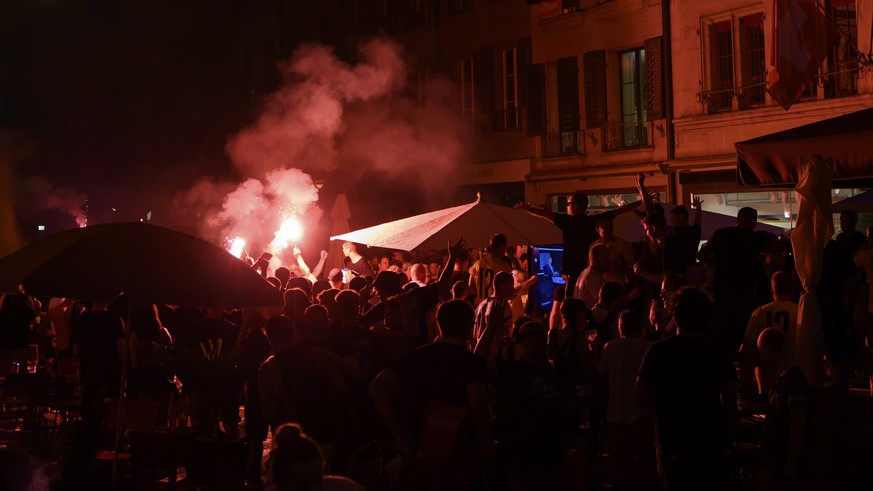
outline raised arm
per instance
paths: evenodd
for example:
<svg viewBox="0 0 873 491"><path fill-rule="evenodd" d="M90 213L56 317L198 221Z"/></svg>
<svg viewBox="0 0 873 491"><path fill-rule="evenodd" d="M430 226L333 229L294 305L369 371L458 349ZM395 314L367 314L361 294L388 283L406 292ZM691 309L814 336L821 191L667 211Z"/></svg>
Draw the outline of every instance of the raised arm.
<svg viewBox="0 0 873 491"><path fill-rule="evenodd" d="M547 219L554 222L554 216L552 212L548 209L536 208L530 205L530 203L521 202L517 202L514 206L515 210L516 209L522 210L532 215L542 217Z"/></svg>
<svg viewBox="0 0 873 491"><path fill-rule="evenodd" d="M645 180L645 174L639 173L635 180L638 191L642 197L642 200L645 206L646 213L650 213L655 212L654 203L650 195L649 196L644 184Z"/></svg>
<svg viewBox="0 0 873 491"><path fill-rule="evenodd" d="M692 200L692 206L695 210L695 214L694 225L700 226L702 218L702 205L703 201L696 195Z"/></svg>
<svg viewBox="0 0 873 491"><path fill-rule="evenodd" d="M448 247L449 256L446 264L443 268L437 284L441 296L446 296L450 297L451 285L451 279L453 275L454 266L457 259L466 249L467 245L462 236L455 244L449 244Z"/></svg>
<svg viewBox="0 0 873 491"><path fill-rule="evenodd" d="M324 265L328 256L327 251L321 250L319 260L315 267L311 272L312 276L316 279L320 276L322 271L323 271Z"/></svg>

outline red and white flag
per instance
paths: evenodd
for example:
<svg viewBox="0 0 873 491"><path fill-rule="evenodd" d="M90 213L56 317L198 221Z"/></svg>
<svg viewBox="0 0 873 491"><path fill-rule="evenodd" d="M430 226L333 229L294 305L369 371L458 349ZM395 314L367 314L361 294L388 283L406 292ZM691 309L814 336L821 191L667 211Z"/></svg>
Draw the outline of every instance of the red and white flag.
<svg viewBox="0 0 873 491"><path fill-rule="evenodd" d="M770 64L768 70L767 91L786 111L796 102L808 84L813 84L819 67L841 36L818 7L814 0L775 0L773 22Z"/></svg>

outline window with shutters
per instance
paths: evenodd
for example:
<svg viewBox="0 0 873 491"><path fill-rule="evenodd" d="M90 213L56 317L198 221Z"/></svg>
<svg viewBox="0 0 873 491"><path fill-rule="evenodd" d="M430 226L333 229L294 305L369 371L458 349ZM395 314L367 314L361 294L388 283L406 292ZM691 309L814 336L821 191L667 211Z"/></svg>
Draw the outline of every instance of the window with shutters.
<svg viewBox="0 0 873 491"><path fill-rule="evenodd" d="M622 142L624 147L635 147L647 145L647 110L645 77L646 71L646 54L643 48L620 53L621 106Z"/></svg>
<svg viewBox="0 0 873 491"><path fill-rule="evenodd" d="M545 79L545 64L534 64L529 66L528 71L527 100L527 132L528 136L541 136L547 134L546 121L546 99L545 94L546 88Z"/></svg>
<svg viewBox="0 0 873 491"><path fill-rule="evenodd" d="M496 130L519 129L519 110L517 56L517 50L514 48L502 50L502 85L503 99L502 110L497 113L498 117L495 126Z"/></svg>
<svg viewBox="0 0 873 491"><path fill-rule="evenodd" d="M577 57L568 57L557 60L558 131L558 149L561 155L581 153L580 133L579 86L578 61Z"/></svg>
<svg viewBox="0 0 873 491"><path fill-rule="evenodd" d="M767 102L766 89L767 70L766 65L766 49L764 33L764 14L757 12L705 24L707 50L706 68L707 90L697 95L698 99L703 105L706 113L711 114L728 111L749 109L763 106ZM804 97L814 97L814 87L808 87Z"/></svg>
<svg viewBox="0 0 873 491"><path fill-rule="evenodd" d="M461 60L461 110L463 118L473 125L474 123L474 110L475 96L474 92L475 88L474 83L474 58L466 58Z"/></svg>
<svg viewBox="0 0 873 491"><path fill-rule="evenodd" d="M586 53L583 58L584 68L586 123L586 128L598 128L607 122L606 64L606 54L604 50Z"/></svg>
<svg viewBox="0 0 873 491"><path fill-rule="evenodd" d="M718 112L732 109L732 105L734 82L734 58L731 25L730 20L713 24L710 29L712 78L711 83L711 88L714 92L711 103L711 112Z"/></svg>
<svg viewBox="0 0 873 491"><path fill-rule="evenodd" d="M741 46L743 78L742 83L743 89L738 94L739 109L763 105L765 101L766 79L765 48L764 39L763 14L759 13L753 15L740 18Z"/></svg>
<svg viewBox="0 0 873 491"><path fill-rule="evenodd" d="M856 0L830 0L829 7L830 18L842 36L827 60L828 70L820 76L824 87L824 94L826 98L856 95L858 79L860 73L859 54L857 49L858 33L856 6Z"/></svg>

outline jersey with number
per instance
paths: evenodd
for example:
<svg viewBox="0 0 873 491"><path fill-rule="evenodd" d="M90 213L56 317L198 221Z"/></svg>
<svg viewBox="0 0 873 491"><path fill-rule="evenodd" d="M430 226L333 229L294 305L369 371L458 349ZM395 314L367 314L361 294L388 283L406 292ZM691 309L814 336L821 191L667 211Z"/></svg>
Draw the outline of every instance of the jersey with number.
<svg viewBox="0 0 873 491"><path fill-rule="evenodd" d="M790 353L793 353L794 347L795 337L797 329L797 318L798 304L791 301L774 301L763 306L755 310L752 314L748 323L744 338L748 342L757 343L758 337L763 330L767 328L772 327L779 329L786 334L787 347Z"/></svg>
<svg viewBox="0 0 873 491"><path fill-rule="evenodd" d="M492 284L494 276L499 272L503 271L511 273L512 269L510 263L498 257L493 256L489 254L484 254L472 267L470 273L470 291L475 293L477 303L494 294Z"/></svg>

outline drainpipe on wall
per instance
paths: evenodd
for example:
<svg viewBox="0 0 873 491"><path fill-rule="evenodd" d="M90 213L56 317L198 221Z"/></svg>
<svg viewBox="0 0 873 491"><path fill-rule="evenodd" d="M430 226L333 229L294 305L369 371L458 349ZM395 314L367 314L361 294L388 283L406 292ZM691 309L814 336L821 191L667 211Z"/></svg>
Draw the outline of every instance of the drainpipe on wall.
<svg viewBox="0 0 873 491"><path fill-rule="evenodd" d="M661 0L662 12L662 33L663 45L662 50L664 81L665 115L665 135L667 147L667 162L675 160L675 141L674 130L673 79L672 48L670 0ZM678 192L678 174L674 171L667 171L667 203L680 203Z"/></svg>

